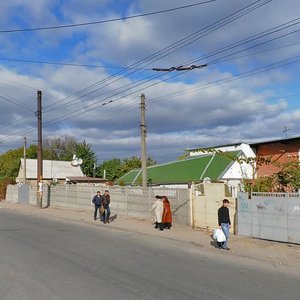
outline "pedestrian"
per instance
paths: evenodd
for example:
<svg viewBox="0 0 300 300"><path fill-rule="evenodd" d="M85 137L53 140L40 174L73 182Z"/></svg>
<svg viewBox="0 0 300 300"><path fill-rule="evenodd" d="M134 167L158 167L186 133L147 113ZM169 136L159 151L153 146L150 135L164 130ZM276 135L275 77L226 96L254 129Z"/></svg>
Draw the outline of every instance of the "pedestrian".
<svg viewBox="0 0 300 300"><path fill-rule="evenodd" d="M163 228L163 224L162 221L163 211L164 209L163 204L162 197L157 195L156 197L156 201L153 203L151 212L154 212L155 218L155 228L161 230L162 232Z"/></svg>
<svg viewBox="0 0 300 300"><path fill-rule="evenodd" d="M229 231L231 224L228 206L229 205L229 201L226 199L223 200L223 204L218 210L218 220L219 228L222 229L223 232L226 238L226 239L224 242L220 243L218 243L218 247L226 250L230 250L228 247Z"/></svg>
<svg viewBox="0 0 300 300"><path fill-rule="evenodd" d="M163 214L162 221L164 228L170 229L172 226L172 215L169 199L165 196L162 197L163 201L163 205L164 209L163 210Z"/></svg>
<svg viewBox="0 0 300 300"><path fill-rule="evenodd" d="M102 197L100 191L97 191L97 194L93 197L92 202L95 206L94 216L94 220L98 219L97 218L97 213L100 208L102 201ZM101 214L99 210L100 219L101 218Z"/></svg>
<svg viewBox="0 0 300 300"><path fill-rule="evenodd" d="M104 209L104 212L102 217L103 221L104 225L105 224L110 222L110 218L111 210L109 204L110 206L110 195L108 190L105 190L105 192L103 196L102 197L103 199L101 204Z"/></svg>

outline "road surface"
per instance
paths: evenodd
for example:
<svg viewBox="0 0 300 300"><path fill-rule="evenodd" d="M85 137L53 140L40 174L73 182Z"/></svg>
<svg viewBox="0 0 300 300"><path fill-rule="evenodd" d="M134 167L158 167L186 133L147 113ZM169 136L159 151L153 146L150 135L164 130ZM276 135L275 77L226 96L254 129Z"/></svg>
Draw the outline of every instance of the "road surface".
<svg viewBox="0 0 300 300"><path fill-rule="evenodd" d="M70 299L74 300L99 299L195 299L210 300L261 299L265 300L300 299L300 278L297 270L281 268L252 260L236 259L226 255L226 251L207 253L197 246L158 237L112 229L107 225L95 226L20 214L10 211L0 210L0 300L31 299Z"/></svg>

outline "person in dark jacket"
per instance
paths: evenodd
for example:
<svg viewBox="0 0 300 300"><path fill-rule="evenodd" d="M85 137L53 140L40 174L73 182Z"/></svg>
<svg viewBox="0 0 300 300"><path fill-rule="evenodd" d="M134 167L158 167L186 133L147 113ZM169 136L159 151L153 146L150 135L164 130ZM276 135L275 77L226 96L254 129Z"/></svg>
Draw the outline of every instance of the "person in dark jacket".
<svg viewBox="0 0 300 300"><path fill-rule="evenodd" d="M225 242L219 243L218 242L218 247L226 250L230 250L228 247L229 230L231 226L231 224L228 206L229 205L229 201L226 199L223 200L223 205L218 210L218 220L219 228L223 231L226 238Z"/></svg>
<svg viewBox="0 0 300 300"><path fill-rule="evenodd" d="M97 194L93 197L92 202L95 206L94 216L94 220L98 219L97 218L97 213L101 206L102 200L103 200L101 195L100 191L97 191ZM100 212L99 210L99 214L100 216Z"/></svg>
<svg viewBox="0 0 300 300"><path fill-rule="evenodd" d="M101 204L105 210L104 211L102 218L103 219L103 223L105 224L110 222L109 220L111 212L110 207L110 198L109 191L107 190L105 190L105 192L103 196L102 202Z"/></svg>

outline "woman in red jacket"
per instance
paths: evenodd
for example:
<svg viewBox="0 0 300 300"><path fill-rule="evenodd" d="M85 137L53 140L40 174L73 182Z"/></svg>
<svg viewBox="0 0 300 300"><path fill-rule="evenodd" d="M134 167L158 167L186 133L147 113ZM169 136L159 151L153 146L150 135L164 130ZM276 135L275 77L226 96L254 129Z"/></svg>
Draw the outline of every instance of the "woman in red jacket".
<svg viewBox="0 0 300 300"><path fill-rule="evenodd" d="M163 204L164 208L162 222L164 226L164 228L170 229L172 226L172 214L170 206L170 203L167 197L165 196L162 197L163 201Z"/></svg>

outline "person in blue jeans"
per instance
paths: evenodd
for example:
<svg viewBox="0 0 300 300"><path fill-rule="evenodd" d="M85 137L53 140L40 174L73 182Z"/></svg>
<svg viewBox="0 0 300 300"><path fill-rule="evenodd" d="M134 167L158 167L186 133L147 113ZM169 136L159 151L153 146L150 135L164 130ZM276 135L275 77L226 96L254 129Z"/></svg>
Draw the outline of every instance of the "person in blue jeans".
<svg viewBox="0 0 300 300"><path fill-rule="evenodd" d="M229 204L229 200L225 199L223 200L223 204L218 210L218 220L219 228L222 229L223 232L226 238L227 239L223 242L222 243L218 243L218 247L221 249L230 250L228 247L229 231L231 224L228 206Z"/></svg>
<svg viewBox="0 0 300 300"><path fill-rule="evenodd" d="M101 195L100 191L97 191L97 194L93 197L92 202L95 206L94 216L94 220L98 219L97 218L97 213L100 208L102 201L103 200ZM99 210L100 219L101 218L101 214Z"/></svg>
<svg viewBox="0 0 300 300"><path fill-rule="evenodd" d="M110 216L111 212L110 207L110 198L109 191L107 190L105 190L105 192L101 199L103 199L101 205L105 209L103 214L102 219L103 223L105 224L110 222Z"/></svg>

